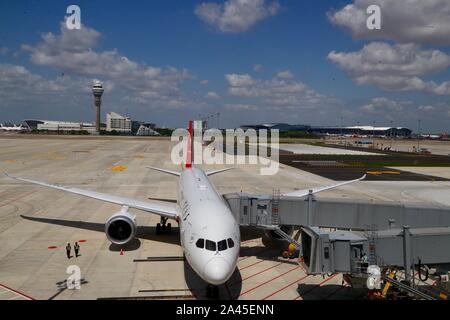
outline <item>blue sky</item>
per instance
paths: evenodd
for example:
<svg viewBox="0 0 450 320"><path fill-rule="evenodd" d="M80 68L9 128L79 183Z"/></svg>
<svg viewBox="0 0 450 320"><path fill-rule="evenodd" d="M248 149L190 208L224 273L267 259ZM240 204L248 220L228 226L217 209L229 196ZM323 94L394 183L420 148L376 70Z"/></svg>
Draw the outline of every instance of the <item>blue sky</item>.
<svg viewBox="0 0 450 320"><path fill-rule="evenodd" d="M0 74L0 122L17 121L28 118L93 121L93 100L87 88L94 78L105 82L104 110L130 114L134 118L174 127L183 125L188 118L221 112L221 125L236 126L243 124L278 121L319 125L338 125L343 117L344 124L368 124L387 125L391 123L416 128L420 118L426 130L437 132L448 131L450 121L450 71L449 40L444 39L448 27L448 1L433 0L435 7L441 5L442 16L434 14L428 6L419 1L413 12L405 16L407 1L379 0L370 2L379 4L382 10L382 29L377 33L370 33L359 19L347 17L357 17L365 8L367 1L317 1L273 0L171 1L1 1L0 6ZM69 4L77 4L81 10L82 30L63 30L66 9ZM417 14L430 17L427 23L437 26L431 32L413 18ZM65 39L80 43L73 51ZM97 68L100 59L112 64ZM417 36L410 36L410 28L418 28ZM50 33L55 38L46 42L43 36ZM369 67L375 56L379 66ZM115 64L119 70L111 71ZM107 52L108 60L102 59Z"/></svg>

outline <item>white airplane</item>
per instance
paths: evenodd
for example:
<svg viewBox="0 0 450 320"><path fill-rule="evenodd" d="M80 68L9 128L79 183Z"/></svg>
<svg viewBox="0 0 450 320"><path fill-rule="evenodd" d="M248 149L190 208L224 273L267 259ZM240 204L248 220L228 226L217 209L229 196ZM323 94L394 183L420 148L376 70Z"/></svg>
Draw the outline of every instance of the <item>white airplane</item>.
<svg viewBox="0 0 450 320"><path fill-rule="evenodd" d="M0 131L13 132L21 132L26 130L26 128L25 127L13 125L14 126L5 126L2 124L0 124Z"/></svg>
<svg viewBox="0 0 450 320"><path fill-rule="evenodd" d="M123 206L121 211L111 216L105 224L105 232L108 239L113 243L119 245L127 244L135 238L137 228L135 218L128 210L132 208L160 215L162 223L157 225L157 234L162 228L170 230L171 224L166 224L168 219L175 220L179 225L181 244L187 261L194 271L205 281L212 286L208 290L213 289L211 295L217 295L217 286L225 283L235 271L240 251L240 232L239 225L225 200L217 191L207 177L232 169L229 168L205 172L199 168L192 167L191 139L188 139L187 160L183 171L179 172L153 167L146 167L154 170L179 177L178 194L177 203L152 200L144 201L92 191L56 185L12 176L5 172L7 177L21 181L72 193ZM320 192L362 180L366 177L327 186L311 189L312 193ZM310 189L284 194L288 196L305 197L310 193ZM189 124L190 137L192 137L192 120Z"/></svg>

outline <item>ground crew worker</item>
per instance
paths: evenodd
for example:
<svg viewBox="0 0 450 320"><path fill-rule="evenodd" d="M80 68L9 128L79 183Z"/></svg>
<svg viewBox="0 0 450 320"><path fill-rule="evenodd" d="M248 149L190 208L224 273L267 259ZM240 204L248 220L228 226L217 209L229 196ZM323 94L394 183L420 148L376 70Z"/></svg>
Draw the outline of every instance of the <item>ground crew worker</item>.
<svg viewBox="0 0 450 320"><path fill-rule="evenodd" d="M69 242L66 247L67 258L70 259L71 257L71 246Z"/></svg>
<svg viewBox="0 0 450 320"><path fill-rule="evenodd" d="M77 242L76 242L74 246L75 256L78 257L79 253L80 247Z"/></svg>

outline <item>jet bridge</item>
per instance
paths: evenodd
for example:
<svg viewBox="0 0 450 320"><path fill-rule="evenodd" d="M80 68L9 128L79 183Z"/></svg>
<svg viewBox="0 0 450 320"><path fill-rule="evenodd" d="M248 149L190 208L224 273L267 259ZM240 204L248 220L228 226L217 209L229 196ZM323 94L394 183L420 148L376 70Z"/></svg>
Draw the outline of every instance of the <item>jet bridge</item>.
<svg viewBox="0 0 450 320"><path fill-rule="evenodd" d="M280 196L278 191L271 196L240 193L226 194L224 197L241 226L250 226L275 231L283 239L295 244L300 250L302 258L301 263L309 274L328 274L337 272L367 278L369 265L377 265L381 267L404 268L406 280L411 279L411 272L417 264L439 267L444 273L449 275L450 255L450 207L408 204L392 202L321 198L316 198L311 194L303 198ZM296 241L282 230L283 226L301 228L301 242Z"/></svg>
<svg viewBox="0 0 450 320"><path fill-rule="evenodd" d="M450 227L450 207L424 205L420 204L415 205L378 201L322 198L318 199L312 195L302 198L273 195L255 195L243 193L231 193L224 196L236 218L242 226L268 226L272 225L287 226L310 226L327 227L341 229L364 230L381 230L399 228L405 225L415 228Z"/></svg>

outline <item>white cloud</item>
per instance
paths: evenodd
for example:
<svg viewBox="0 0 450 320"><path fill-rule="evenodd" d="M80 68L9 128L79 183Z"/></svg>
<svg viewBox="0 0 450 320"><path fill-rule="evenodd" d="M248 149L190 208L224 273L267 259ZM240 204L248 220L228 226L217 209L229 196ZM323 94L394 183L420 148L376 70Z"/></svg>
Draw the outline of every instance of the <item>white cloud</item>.
<svg viewBox="0 0 450 320"><path fill-rule="evenodd" d="M209 80L203 80L199 82L201 83L199 84L204 85L208 85L209 84Z"/></svg>
<svg viewBox="0 0 450 320"><path fill-rule="evenodd" d="M305 84L289 77L286 80L278 76L269 80L255 79L247 74L229 74L225 76L228 82L230 95L242 98L255 99L259 100L259 104L271 108L306 108L321 107L326 108L328 104L333 104L332 99L319 94Z"/></svg>
<svg viewBox="0 0 450 320"><path fill-rule="evenodd" d="M450 82L445 82L441 84L437 84L432 81L424 81L419 77L444 71L450 66L450 56L443 52L438 50L421 50L418 45L410 44L400 44L392 45L380 42L373 42L363 47L360 51L346 53L333 51L329 53L328 59L337 65L348 74L360 85L374 85L385 90L394 91L414 91L412 90L425 91L442 95L450 94Z"/></svg>
<svg viewBox="0 0 450 320"><path fill-rule="evenodd" d="M254 111L258 110L257 106L249 104L226 104L225 107L226 110L235 111Z"/></svg>
<svg viewBox="0 0 450 320"><path fill-rule="evenodd" d="M42 36L40 43L34 46L27 44L21 46L23 50L30 52L33 64L52 67L67 74L85 77L94 77L109 81L137 96L141 102L175 105L174 100L181 99L182 94L180 86L184 81L192 77L187 70L170 67L161 68L138 63L120 54L117 50L101 51L94 51L101 37L99 32L84 25L80 30L68 30L62 22L59 34L47 33Z"/></svg>
<svg viewBox="0 0 450 320"><path fill-rule="evenodd" d="M280 8L278 1L254 0L228 0L221 4L208 2L203 3L197 6L195 10L196 15L207 24L215 27L222 32L231 32L235 33L247 31L259 21L275 15L279 12Z"/></svg>
<svg viewBox="0 0 450 320"><path fill-rule="evenodd" d="M264 70L264 66L260 64L256 64L253 66L253 70L256 72L262 72Z"/></svg>
<svg viewBox="0 0 450 320"><path fill-rule="evenodd" d="M371 102L361 107L361 110L370 113L400 112L406 108L412 105L412 101L399 101L391 100L387 98L383 97L376 97L371 100Z"/></svg>
<svg viewBox="0 0 450 320"><path fill-rule="evenodd" d="M211 99L218 99L221 97L215 92L211 92L213 91L209 92L208 92L205 97Z"/></svg>
<svg viewBox="0 0 450 320"><path fill-rule="evenodd" d="M417 109L420 111L428 112L433 111L437 110L436 109L436 107L431 105L427 105L425 106L421 106Z"/></svg>
<svg viewBox="0 0 450 320"><path fill-rule="evenodd" d="M280 72L277 75L278 78L285 79L289 80L294 78L294 75L288 70Z"/></svg>
<svg viewBox="0 0 450 320"><path fill-rule="evenodd" d="M450 45L450 21L449 17L450 13L450 1L446 0L410 0L406 1L392 0L354 0L353 3L347 5L339 10L327 13L329 20L334 24L349 30L353 38L358 39L385 39L392 40L403 43L418 43L444 45ZM366 26L366 21L368 17L366 10L369 5L379 5L381 9L381 30L369 30Z"/></svg>

